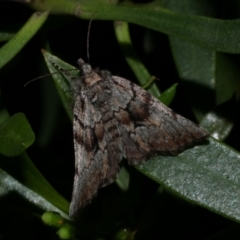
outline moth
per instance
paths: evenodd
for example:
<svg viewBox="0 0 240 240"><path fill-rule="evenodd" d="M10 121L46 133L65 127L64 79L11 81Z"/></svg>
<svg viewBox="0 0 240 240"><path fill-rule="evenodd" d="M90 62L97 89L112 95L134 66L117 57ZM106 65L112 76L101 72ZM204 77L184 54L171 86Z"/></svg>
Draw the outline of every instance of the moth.
<svg viewBox="0 0 240 240"><path fill-rule="evenodd" d="M99 189L108 185L116 179L120 169L119 164L125 158L129 165L133 165L142 164L155 154L170 155L175 155L198 142L202 141L209 136L208 132L199 126L187 119L179 115L152 96L146 91L137 85L121 77L111 75L109 71L97 70L93 70L90 65L79 59L78 64L80 68L80 78L73 78L73 83L74 105L73 109L74 115L73 125L75 156L75 171L73 191L69 214L71 218L75 217L79 210L89 204L96 195Z"/></svg>

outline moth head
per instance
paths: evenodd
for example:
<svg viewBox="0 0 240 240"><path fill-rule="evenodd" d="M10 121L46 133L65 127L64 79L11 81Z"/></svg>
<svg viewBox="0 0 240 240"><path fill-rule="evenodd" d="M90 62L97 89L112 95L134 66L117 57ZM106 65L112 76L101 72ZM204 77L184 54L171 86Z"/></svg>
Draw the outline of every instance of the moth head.
<svg viewBox="0 0 240 240"><path fill-rule="evenodd" d="M82 71L84 75L90 74L92 71L92 69L90 65L86 63L85 63L83 59L78 59L77 63L78 63L79 66L81 71Z"/></svg>

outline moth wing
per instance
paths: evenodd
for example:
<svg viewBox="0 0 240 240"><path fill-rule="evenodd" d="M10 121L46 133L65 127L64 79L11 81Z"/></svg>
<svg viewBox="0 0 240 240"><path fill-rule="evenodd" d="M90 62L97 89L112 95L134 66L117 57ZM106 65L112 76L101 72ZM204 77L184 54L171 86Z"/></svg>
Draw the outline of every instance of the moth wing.
<svg viewBox="0 0 240 240"><path fill-rule="evenodd" d="M128 96L128 102L126 99L126 107L124 113L125 117L128 121L124 120L116 115L119 121L129 133L129 136L135 144L138 149L144 154L138 158L133 158L125 156L128 160L129 164L138 164L147 160L146 156L152 155L158 153L175 155L197 142L206 139L209 135L205 130L191 121L177 114L173 111L140 87L121 77L113 76L113 82L115 85L118 92L117 96L120 98L115 101L122 103L121 96ZM122 145L128 146L127 141Z"/></svg>
<svg viewBox="0 0 240 240"><path fill-rule="evenodd" d="M72 219L78 211L78 210L89 204L97 194L99 188L106 186L115 180L119 171L118 161L113 161L105 142L104 135L103 136L104 127L98 115L99 112L94 108L88 98L80 96L75 100L74 113L74 120L73 124L75 157L75 172L72 199L70 206L69 214Z"/></svg>

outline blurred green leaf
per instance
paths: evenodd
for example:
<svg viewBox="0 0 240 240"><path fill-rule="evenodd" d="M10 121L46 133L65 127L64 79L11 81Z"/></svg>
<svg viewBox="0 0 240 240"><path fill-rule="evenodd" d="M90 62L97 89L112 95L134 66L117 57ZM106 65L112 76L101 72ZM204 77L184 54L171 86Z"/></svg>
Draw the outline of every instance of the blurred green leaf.
<svg viewBox="0 0 240 240"><path fill-rule="evenodd" d="M44 223L50 226L52 226L56 228L59 228L63 226L64 223L65 225L65 219L60 215L54 212L45 212L42 216L41 218Z"/></svg>
<svg viewBox="0 0 240 240"><path fill-rule="evenodd" d="M115 22L114 27L115 25L115 33L120 46L124 54L125 58L132 70L136 76L140 84L144 85L148 79L149 80L152 77L144 65L139 59L132 45L128 27L128 24L125 22ZM160 92L157 87L154 83L147 91L156 97L160 96Z"/></svg>
<svg viewBox="0 0 240 240"><path fill-rule="evenodd" d="M69 202L64 199L48 182L39 171L32 162L26 153L24 153L21 155L10 159L1 155L0 168L2 169L12 176L12 178L15 178L19 183L23 185L27 188L34 192L36 197L40 196L45 199L45 201L54 205L55 212L57 208L59 213L63 216L61 212L65 212L64 218L68 212L69 206ZM39 202L38 206L47 211L52 211L51 209L47 209L43 206L41 207Z"/></svg>
<svg viewBox="0 0 240 240"><path fill-rule="evenodd" d="M44 23L46 21L48 14L46 13L41 13L37 12L39 13L34 13L28 21L21 29L18 33L14 35L14 37L5 44L0 50L0 69L14 57L23 47L37 32Z"/></svg>
<svg viewBox="0 0 240 240"><path fill-rule="evenodd" d="M158 99L163 103L168 106L170 105L175 95L177 86L179 84L175 83L177 84L173 84L171 87L164 91Z"/></svg>
<svg viewBox="0 0 240 240"><path fill-rule="evenodd" d="M218 105L223 103L227 101L231 98L232 98L235 92L236 92L240 85L240 77L239 64L235 62L233 56L221 53L217 53L216 66L216 104Z"/></svg>
<svg viewBox="0 0 240 240"><path fill-rule="evenodd" d="M21 157L21 168L23 181L22 179L23 184L40 195L53 204L62 211L63 211L68 214L69 206L69 202L62 197L48 182L39 171L35 166L27 155L28 154L23 154Z"/></svg>
<svg viewBox="0 0 240 240"><path fill-rule="evenodd" d="M10 192L15 192L17 193L30 202L42 209L46 211L51 211L60 213L60 214L66 218L68 218L68 216L63 212L57 208L52 204L44 198L20 183L4 171L0 169L0 193L1 197L2 197Z"/></svg>
<svg viewBox="0 0 240 240"><path fill-rule="evenodd" d="M115 240L129 240L129 237L131 233L129 229L123 228L124 229L119 229L117 233L115 234L114 239Z"/></svg>
<svg viewBox="0 0 240 240"><path fill-rule="evenodd" d="M24 114L23 113L19 113L14 115L0 125L0 153L6 156L10 157L17 156L21 154L30 146L31 146L35 139L35 136Z"/></svg>
<svg viewBox="0 0 240 240"><path fill-rule="evenodd" d="M124 21L137 24L142 26L174 36L202 47L217 51L232 53L240 53L240 45L238 39L240 38L239 19L233 20L222 20L208 17L177 13L165 8L166 4L164 6L159 2L141 5L124 3L120 4L110 1L97 1L99 0L89 1L82 0L76 1L72 0L66 1L62 0L56 1L57 0L47 1L36 0L27 4L36 10L45 11L51 9L51 13L66 14L70 14L87 19L92 19L94 13L94 19ZM206 7L210 7L210 5L206 5Z"/></svg>
<svg viewBox="0 0 240 240"><path fill-rule="evenodd" d="M75 231L75 230L74 226L73 226L69 224L65 224L63 227L58 230L57 235L58 235L60 239L74 239Z"/></svg>
<svg viewBox="0 0 240 240"><path fill-rule="evenodd" d="M7 41L11 39L15 34L16 33L6 32L0 31L0 42Z"/></svg>
<svg viewBox="0 0 240 240"><path fill-rule="evenodd" d="M218 104L230 99L233 94L237 85L239 71L231 72L234 68L234 65L229 66L229 62L224 54L215 52L207 49L202 48L193 44L188 41L184 41L176 37L170 36L170 42L173 55L178 72L184 87L184 91L195 115L200 123L204 118L204 126L208 131L212 135L220 140L224 140L228 136L231 131L233 126L234 114L221 114L225 111L229 109L229 105L216 107L216 101ZM204 3L199 5L199 3L193 0L184 0L183 4L176 0L169 2L165 1L165 7L168 7L175 11L188 14L209 15L215 16L215 11L214 6ZM215 93L217 97L217 101L215 98ZM224 86L226 89L220 88Z"/></svg>
<svg viewBox="0 0 240 240"><path fill-rule="evenodd" d="M129 173L125 167L122 167L120 171L117 179L116 180L117 185L118 185L121 190L126 192L128 190L129 184L129 177L130 179Z"/></svg>
<svg viewBox="0 0 240 240"><path fill-rule="evenodd" d="M215 60L216 54L213 52L199 47L187 42L181 40L176 38L170 37L170 42L173 55L178 72L181 79L181 82L184 87L184 91L186 92L186 96L189 102L192 107L194 113L199 122L200 122L207 112L213 108L215 104L214 94L215 82ZM204 92L204 98L202 95Z"/></svg>
<svg viewBox="0 0 240 240"><path fill-rule="evenodd" d="M209 131L214 138L222 140L226 138L228 136L234 125L233 126L233 121L232 121L227 118L216 112L212 111L207 114L206 115L202 120L201 122L201 126Z"/></svg>

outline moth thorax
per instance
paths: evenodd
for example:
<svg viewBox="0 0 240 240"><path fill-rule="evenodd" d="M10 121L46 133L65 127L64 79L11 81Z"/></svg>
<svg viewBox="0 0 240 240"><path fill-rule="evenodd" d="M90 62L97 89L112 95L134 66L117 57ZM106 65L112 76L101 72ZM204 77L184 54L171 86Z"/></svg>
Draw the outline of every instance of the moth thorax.
<svg viewBox="0 0 240 240"><path fill-rule="evenodd" d="M102 80L101 76L100 76L95 72L93 71L89 73L84 75L84 79L85 83L87 86L91 86L97 82L101 80Z"/></svg>

